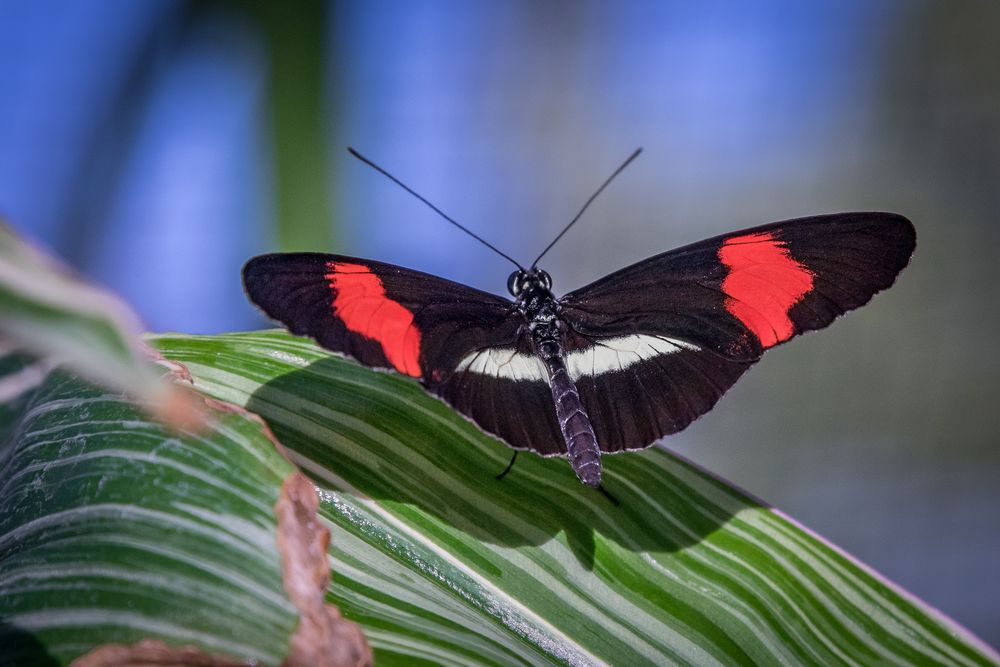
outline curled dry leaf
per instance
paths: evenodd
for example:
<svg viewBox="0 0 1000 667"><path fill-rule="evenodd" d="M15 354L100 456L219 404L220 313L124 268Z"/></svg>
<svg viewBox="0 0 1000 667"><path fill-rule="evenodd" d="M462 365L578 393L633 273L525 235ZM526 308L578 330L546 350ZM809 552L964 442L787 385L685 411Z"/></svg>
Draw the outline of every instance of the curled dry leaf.
<svg viewBox="0 0 1000 667"><path fill-rule="evenodd" d="M295 472L286 479L275 507L278 524L277 542L282 561L284 587L289 597L300 613L299 625L290 642L290 649L285 664L291 667L362 667L373 664L373 655L360 626L342 618L337 607L324 602L330 576L327 558L330 532L318 519L318 499L314 485L301 473ZM186 391L185 395L198 398L208 410L241 414L257 422L265 435L282 455L287 457L284 447L259 415L235 404ZM169 376L181 382L193 383L190 373L184 363L164 361L160 364L168 368ZM196 414L206 415L206 411L200 408Z"/></svg>
<svg viewBox="0 0 1000 667"><path fill-rule="evenodd" d="M148 346L143 341L138 341L144 356L167 371L159 385L153 391L146 404L146 409L155 419L179 431L200 432L207 428L210 420L208 408L216 407L210 401L215 401L200 394L193 389L194 381L187 367L182 363L166 359L156 350ZM273 436L268 433L269 437L274 440Z"/></svg>
<svg viewBox="0 0 1000 667"><path fill-rule="evenodd" d="M71 667L244 667L252 663L220 656L207 654L192 646L171 647L161 641L146 639L132 645L110 644L97 647L71 663Z"/></svg>
<svg viewBox="0 0 1000 667"><path fill-rule="evenodd" d="M278 548L282 558L284 587L289 597L300 613L300 623L290 643L290 651L285 664L290 667L365 667L373 664L372 652L359 626L342 618L337 608L324 602L329 578L327 552L330 531L320 522L317 513L319 504L315 486L303 475L297 471L286 479L275 507L278 523Z"/></svg>

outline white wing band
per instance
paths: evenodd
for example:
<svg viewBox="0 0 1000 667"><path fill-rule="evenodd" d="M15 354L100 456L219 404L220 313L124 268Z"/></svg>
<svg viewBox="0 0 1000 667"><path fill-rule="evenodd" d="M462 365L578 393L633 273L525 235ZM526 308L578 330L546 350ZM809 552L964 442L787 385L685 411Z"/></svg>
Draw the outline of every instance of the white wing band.
<svg viewBox="0 0 1000 667"><path fill-rule="evenodd" d="M677 353L683 349L696 350L701 349L690 343L672 338L643 335L631 335L599 340L589 347L568 353L565 358L567 368L571 378L575 381L583 377L624 370L637 363L661 355ZM468 354L457 364L456 372L462 371L519 381L548 381L547 371L543 362L537 356L519 353L513 348L489 348Z"/></svg>

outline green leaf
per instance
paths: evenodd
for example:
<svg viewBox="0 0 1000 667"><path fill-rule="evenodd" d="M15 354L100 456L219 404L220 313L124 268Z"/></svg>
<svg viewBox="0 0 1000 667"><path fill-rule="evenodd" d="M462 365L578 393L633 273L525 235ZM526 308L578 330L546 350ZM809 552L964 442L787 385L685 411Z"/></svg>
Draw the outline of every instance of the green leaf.
<svg viewBox="0 0 1000 667"><path fill-rule="evenodd" d="M321 485L321 513L333 526L331 553L334 575L330 596L347 617L360 622L375 650L378 664L726 664L998 664L997 655L963 629L784 516L663 449L606 457L606 487L621 500L620 508L578 482L564 460L523 455L503 482L493 478L507 463L511 452L406 378L370 371L279 331L208 337L164 335L153 340L165 356L187 364L200 391L262 414L297 463Z"/></svg>
<svg viewBox="0 0 1000 667"><path fill-rule="evenodd" d="M31 665L63 664L108 643L130 645L152 637L175 647L189 645L213 655L278 665L288 655L290 642L299 625L301 608L285 590L282 559L293 558L296 546L286 538L280 548L278 534L289 527L276 516L276 506L289 480L298 475L254 416L216 404L210 412L212 426L196 434L180 434L150 420L132 404L61 371L53 371L23 393L0 402L0 598L0 663ZM23 374L38 362L11 355L0 357L0 381Z"/></svg>
<svg viewBox="0 0 1000 667"><path fill-rule="evenodd" d="M180 423L188 423L195 418L168 383L164 383L137 338L139 330L138 319L126 305L111 294L79 280L69 271L16 237L0 220L0 353L16 348L28 351L46 360L48 367L63 363L103 386L127 392L137 398L152 401L150 408L157 414ZM0 402L7 393L18 393L19 388L38 379L39 367L31 367L23 376L7 377L7 384L0 386Z"/></svg>

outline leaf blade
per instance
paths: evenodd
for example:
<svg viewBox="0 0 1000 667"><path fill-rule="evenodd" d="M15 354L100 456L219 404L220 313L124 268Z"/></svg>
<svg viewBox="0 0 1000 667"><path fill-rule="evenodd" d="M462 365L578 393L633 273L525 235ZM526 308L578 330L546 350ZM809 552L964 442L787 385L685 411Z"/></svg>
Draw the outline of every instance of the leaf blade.
<svg viewBox="0 0 1000 667"><path fill-rule="evenodd" d="M283 590L281 560L275 539L276 521L273 509L284 479L295 472L255 421L241 414L216 412L213 428L198 434L178 434L146 418L133 404L60 371L54 371L38 386L18 416L14 436L2 441L0 460L0 636L20 638L12 645L30 649L28 638L43 645L48 654L63 664L92 648L109 643L131 644L152 635L173 644L198 646L205 651L276 664L282 661L298 621L298 612Z"/></svg>
<svg viewBox="0 0 1000 667"><path fill-rule="evenodd" d="M507 630L507 649L528 646L537 658L564 664L592 662L706 664L793 662L803 664L866 664L882 660L902 664L996 664L997 656L970 634L775 512L668 452L658 449L606 458L608 486L623 503L620 511L576 482L564 461L525 457L501 484L492 479L506 464L508 451L406 378L372 372L283 333L250 333L208 338L158 337L155 342L165 355L187 363L202 391L248 406L265 417L297 462L326 488L324 515L343 533L361 540L353 548L379 551L397 544L393 557L434 586L436 603L456 598L482 615L477 631L483 638L499 626ZM365 533L361 525L391 526L395 533ZM372 637L380 660L390 637ZM423 553L429 568L405 553Z"/></svg>
<svg viewBox="0 0 1000 667"><path fill-rule="evenodd" d="M49 367L65 365L95 382L115 390L128 392L133 398L144 401L153 414L166 421L182 427L199 423L201 417L186 394L164 380L151 361L149 351L137 340L140 329L138 318L127 305L111 294L85 282L20 239L0 219L0 314L0 355L18 349L35 355ZM31 378L14 378L7 376L7 386L0 386L0 399L21 388Z"/></svg>

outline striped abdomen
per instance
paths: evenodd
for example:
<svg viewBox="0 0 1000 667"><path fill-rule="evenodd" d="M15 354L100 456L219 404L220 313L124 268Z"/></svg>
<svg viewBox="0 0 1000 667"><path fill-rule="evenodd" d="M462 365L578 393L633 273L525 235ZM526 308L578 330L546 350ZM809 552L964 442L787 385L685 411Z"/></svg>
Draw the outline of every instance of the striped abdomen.
<svg viewBox="0 0 1000 667"><path fill-rule="evenodd" d="M560 347L556 341L541 341L537 346L537 351L546 365L558 423L565 441L571 465L580 480L588 486L597 487L601 485L601 470L600 451L592 425L580 399L578 391L565 366Z"/></svg>

